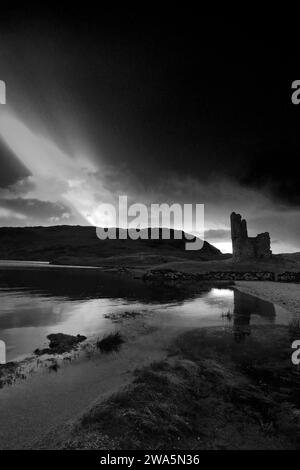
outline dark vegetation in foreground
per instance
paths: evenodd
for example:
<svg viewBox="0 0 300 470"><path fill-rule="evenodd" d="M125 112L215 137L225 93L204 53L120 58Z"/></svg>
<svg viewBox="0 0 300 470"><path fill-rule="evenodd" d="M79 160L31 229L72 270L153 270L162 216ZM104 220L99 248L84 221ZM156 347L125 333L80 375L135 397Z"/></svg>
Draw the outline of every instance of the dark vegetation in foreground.
<svg viewBox="0 0 300 470"><path fill-rule="evenodd" d="M14 383L16 379L16 375L18 375L19 362L9 362L5 364L0 364L0 389L5 385Z"/></svg>
<svg viewBox="0 0 300 470"><path fill-rule="evenodd" d="M294 340L299 339L300 339L300 320L298 319L293 319L289 324L289 332L292 338L294 338Z"/></svg>
<svg viewBox="0 0 300 470"><path fill-rule="evenodd" d="M137 371L133 384L92 408L73 429L71 437L63 444L62 448L107 449L290 449L300 448L300 372L291 362L290 342L293 338L288 327L276 326L254 326L250 337L246 338L244 343L235 343L231 330L215 328L197 330L186 333L178 338L168 359Z"/></svg>
<svg viewBox="0 0 300 470"><path fill-rule="evenodd" d="M96 346L102 353L109 353L114 351L118 351L123 343L124 343L124 339L120 332L115 332L109 334L105 336L100 340L97 341Z"/></svg>

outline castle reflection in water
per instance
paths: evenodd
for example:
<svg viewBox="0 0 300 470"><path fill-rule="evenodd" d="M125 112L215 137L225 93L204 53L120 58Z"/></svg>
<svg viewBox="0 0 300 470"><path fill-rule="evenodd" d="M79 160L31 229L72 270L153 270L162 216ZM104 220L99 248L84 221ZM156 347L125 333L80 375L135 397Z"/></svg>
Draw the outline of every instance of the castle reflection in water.
<svg viewBox="0 0 300 470"><path fill-rule="evenodd" d="M261 317L271 323L275 323L276 314L274 305L269 302L247 294L243 293L238 290L234 290L234 300L233 323L233 328L235 340L238 342L242 342L245 338L251 334L250 324L252 314Z"/></svg>

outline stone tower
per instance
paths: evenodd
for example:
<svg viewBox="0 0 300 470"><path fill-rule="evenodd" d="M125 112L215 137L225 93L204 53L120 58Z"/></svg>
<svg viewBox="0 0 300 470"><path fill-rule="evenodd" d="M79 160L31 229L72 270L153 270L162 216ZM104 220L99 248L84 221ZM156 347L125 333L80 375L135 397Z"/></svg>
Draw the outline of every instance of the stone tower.
<svg viewBox="0 0 300 470"><path fill-rule="evenodd" d="M270 247L270 237L268 232L260 234L255 237L248 237L247 226L246 220L242 219L241 215L233 212L231 215L231 233L233 252L233 260L238 261L253 259L267 259L271 258L272 254Z"/></svg>

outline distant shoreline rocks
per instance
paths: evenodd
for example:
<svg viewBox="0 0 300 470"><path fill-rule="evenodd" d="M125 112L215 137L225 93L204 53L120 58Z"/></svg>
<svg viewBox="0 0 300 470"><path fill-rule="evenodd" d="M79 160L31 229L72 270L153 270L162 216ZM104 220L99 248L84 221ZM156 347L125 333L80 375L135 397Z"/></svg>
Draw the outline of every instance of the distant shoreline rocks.
<svg viewBox="0 0 300 470"><path fill-rule="evenodd" d="M262 281L285 282L300 282L300 272L293 272L287 271L282 273L278 273L267 271L249 271L245 272L227 271L213 271L201 273L187 273L179 271L167 270L151 270L144 274L143 280L147 282L159 283L164 282L181 282L204 281L210 281L214 280L221 281Z"/></svg>

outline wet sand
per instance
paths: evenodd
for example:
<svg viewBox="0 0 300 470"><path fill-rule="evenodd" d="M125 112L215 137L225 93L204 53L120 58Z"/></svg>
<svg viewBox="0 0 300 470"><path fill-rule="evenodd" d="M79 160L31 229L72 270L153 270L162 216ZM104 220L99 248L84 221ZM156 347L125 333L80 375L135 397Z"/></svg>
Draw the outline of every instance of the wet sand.
<svg viewBox="0 0 300 470"><path fill-rule="evenodd" d="M282 307L292 313L299 314L300 316L300 284L290 283L269 282L251 281L236 281L235 286L241 291L261 298L265 300L269 301Z"/></svg>

